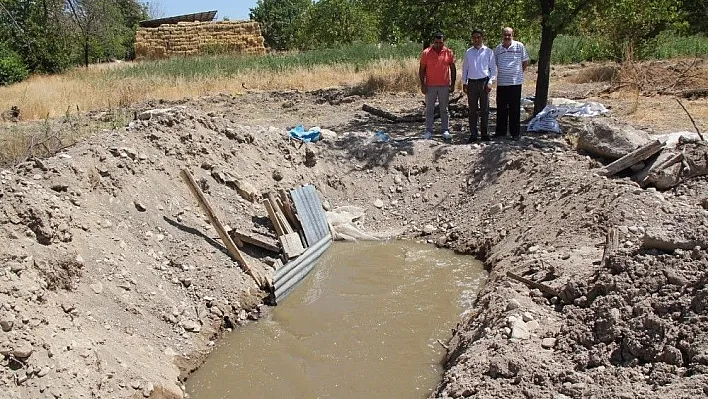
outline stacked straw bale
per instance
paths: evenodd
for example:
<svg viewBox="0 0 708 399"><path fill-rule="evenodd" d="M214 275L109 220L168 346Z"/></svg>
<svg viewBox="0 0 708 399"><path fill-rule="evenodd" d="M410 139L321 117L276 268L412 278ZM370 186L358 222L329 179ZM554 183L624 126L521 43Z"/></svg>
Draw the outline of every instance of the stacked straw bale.
<svg viewBox="0 0 708 399"><path fill-rule="evenodd" d="M155 59L176 56L185 56L212 53L233 53L261 55L266 53L263 37L258 23L249 21L220 21L218 22L180 22L176 24L164 24L156 28L139 28L136 33L135 52L137 59Z"/></svg>

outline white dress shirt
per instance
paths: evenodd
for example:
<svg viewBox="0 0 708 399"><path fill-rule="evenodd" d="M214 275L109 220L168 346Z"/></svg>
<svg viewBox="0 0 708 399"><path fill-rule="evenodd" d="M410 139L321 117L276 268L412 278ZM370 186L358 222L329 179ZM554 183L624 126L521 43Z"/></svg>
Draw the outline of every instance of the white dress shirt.
<svg viewBox="0 0 708 399"><path fill-rule="evenodd" d="M491 84L497 79L497 69L494 52L489 48L483 45L479 49L472 47L466 50L463 61L462 72L463 84L467 84L467 79L476 79L489 78L489 84Z"/></svg>

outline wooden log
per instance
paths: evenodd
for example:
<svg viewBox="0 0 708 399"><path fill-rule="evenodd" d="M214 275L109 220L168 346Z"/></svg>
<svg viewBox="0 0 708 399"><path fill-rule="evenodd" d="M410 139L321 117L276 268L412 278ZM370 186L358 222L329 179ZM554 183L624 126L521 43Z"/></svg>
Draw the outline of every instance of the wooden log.
<svg viewBox="0 0 708 399"><path fill-rule="evenodd" d="M217 217L213 209L200 189L190 172L182 168L181 173L182 177L197 200L200 206L211 222L228 251L237 261L241 268L256 281L258 285L265 288L269 287L267 282L257 277L247 263L231 238Z"/></svg>
<svg viewBox="0 0 708 399"><path fill-rule="evenodd" d="M523 283L532 288L536 288L545 293L553 296L557 296L559 295L558 291L547 285L540 283L527 279L509 271L508 270L507 276L513 279Z"/></svg>
<svg viewBox="0 0 708 399"><path fill-rule="evenodd" d="M387 111L370 106L367 104L363 104L362 110L373 115L386 119L393 122L399 122L400 118L396 115Z"/></svg>
<svg viewBox="0 0 708 399"><path fill-rule="evenodd" d="M281 250L276 241L269 238L261 235L251 234L244 233L237 230L232 230L229 232L231 237L240 240L241 242L250 244L271 252L278 254L282 251Z"/></svg>
<svg viewBox="0 0 708 399"><path fill-rule="evenodd" d="M616 228L612 227L607 231L606 238L605 246L600 264L604 267L608 267L609 258L616 253L619 247L619 239L618 232Z"/></svg>
<svg viewBox="0 0 708 399"><path fill-rule="evenodd" d="M606 166L599 171L599 174L606 176L611 176L625 169L658 153L663 148L664 144L659 140L653 140L645 145L620 158Z"/></svg>

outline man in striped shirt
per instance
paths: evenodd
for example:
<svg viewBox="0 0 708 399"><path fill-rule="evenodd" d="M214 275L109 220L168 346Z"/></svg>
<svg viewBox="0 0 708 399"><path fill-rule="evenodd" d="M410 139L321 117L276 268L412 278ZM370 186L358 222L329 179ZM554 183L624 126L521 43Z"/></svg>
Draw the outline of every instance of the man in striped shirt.
<svg viewBox="0 0 708 399"><path fill-rule="evenodd" d="M425 96L425 109L426 131L424 135L424 139L432 139L435 102L439 102L440 114L444 140L448 142L451 138L449 131L449 116L448 112L449 94L454 91L456 75L455 60L453 51L444 45L445 37L441 32L434 35L433 44L422 52L420 60L419 75L421 91Z"/></svg>
<svg viewBox="0 0 708 399"><path fill-rule="evenodd" d="M463 92L467 94L469 109L469 119L470 133L469 142L475 142L478 138L478 129L477 122L481 115L481 121L480 128L482 140L488 141L489 93L497 76L497 71L494 54L493 50L483 44L484 32L480 29L474 29L472 32L472 46L465 52L462 69Z"/></svg>
<svg viewBox="0 0 708 399"><path fill-rule="evenodd" d="M497 122L495 136L502 137L507 135L507 128L513 139L517 140L520 135L520 118L521 94L525 71L529 60L529 56L523 43L513 40L513 29L509 27L504 27L502 43L497 46L494 51L497 68Z"/></svg>

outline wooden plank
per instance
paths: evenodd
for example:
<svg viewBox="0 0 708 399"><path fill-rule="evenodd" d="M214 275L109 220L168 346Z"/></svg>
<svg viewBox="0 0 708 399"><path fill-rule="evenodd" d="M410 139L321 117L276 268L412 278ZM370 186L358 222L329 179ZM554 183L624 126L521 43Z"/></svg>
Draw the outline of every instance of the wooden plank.
<svg viewBox="0 0 708 399"><path fill-rule="evenodd" d="M619 240L618 233L617 229L613 227L609 229L606 235L606 240L602 258L601 263L602 266L606 267L610 257L615 254L619 247Z"/></svg>
<svg viewBox="0 0 708 399"><path fill-rule="evenodd" d="M652 156L660 151L664 145L660 140L654 140L611 163L600 170L599 173L605 176L611 176L631 166Z"/></svg>
<svg viewBox="0 0 708 399"><path fill-rule="evenodd" d="M262 202L268 213L269 218L275 229L277 236L281 236L285 234L284 229L279 220L269 200L265 198Z"/></svg>
<svg viewBox="0 0 708 399"><path fill-rule="evenodd" d="M523 283L532 288L536 288L545 293L554 296L559 296L558 291L547 285L530 280L515 274L516 273L507 272L507 276L513 279Z"/></svg>
<svg viewBox="0 0 708 399"><path fill-rule="evenodd" d="M638 173L634 175L633 179L642 187L646 187L648 185L648 181L651 176L668 168L679 162L681 162L683 158L683 154L679 152L680 153L668 154L662 153L653 163Z"/></svg>
<svg viewBox="0 0 708 399"><path fill-rule="evenodd" d="M247 243L272 252L279 254L281 250L276 241L264 236L260 235L244 233L237 230L231 230L229 233L232 238L238 239L244 243Z"/></svg>
<svg viewBox="0 0 708 399"><path fill-rule="evenodd" d="M267 198L270 203L271 207L283 230L285 235L294 232L293 228L290 224L282 211L278 205L277 198L273 192L267 193Z"/></svg>
<svg viewBox="0 0 708 399"><path fill-rule="evenodd" d="M300 230L301 228L300 223L296 215L293 203L287 193L284 189L280 189L278 192L281 208L286 217L295 230Z"/></svg>
<svg viewBox="0 0 708 399"><path fill-rule="evenodd" d="M300 237L298 233L293 232L283 235L279 237L283 249L283 253L287 260L291 259L298 256L302 254L305 250Z"/></svg>
<svg viewBox="0 0 708 399"><path fill-rule="evenodd" d="M187 184L190 190L218 233L222 241L231 255L235 258L242 269L256 281L258 285L264 288L269 288L267 281L261 279L257 277L247 263L231 238L217 217L213 209L200 189L190 172L185 169L181 169L181 176Z"/></svg>

